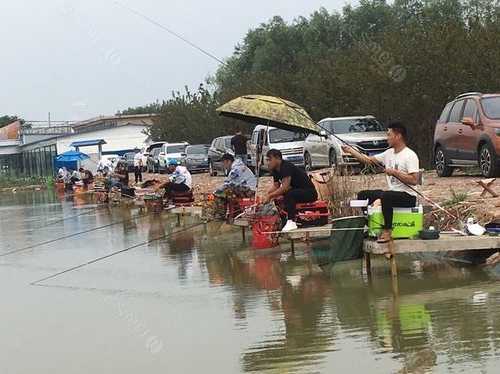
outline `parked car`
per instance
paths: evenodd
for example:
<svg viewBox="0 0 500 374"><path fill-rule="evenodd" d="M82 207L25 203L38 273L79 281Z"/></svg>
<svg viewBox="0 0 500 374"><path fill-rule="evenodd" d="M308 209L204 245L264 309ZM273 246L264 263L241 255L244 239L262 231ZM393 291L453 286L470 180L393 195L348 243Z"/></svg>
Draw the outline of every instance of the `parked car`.
<svg viewBox="0 0 500 374"><path fill-rule="evenodd" d="M146 147L145 147L141 150L142 160L144 171L148 171L148 159L152 151L156 148L161 148L165 142L155 142Z"/></svg>
<svg viewBox="0 0 500 374"><path fill-rule="evenodd" d="M184 164L186 155L185 153L186 147L190 144L186 142L180 143L166 143L161 147L160 152L158 156L159 172L166 171L168 164L169 160L177 160L180 164Z"/></svg>
<svg viewBox="0 0 500 374"><path fill-rule="evenodd" d="M435 165L438 176L443 177L451 176L456 167L473 167L479 165L482 175L488 178L500 176L500 94L484 94L472 92L460 95L446 105L436 125L434 137L434 157Z"/></svg>
<svg viewBox="0 0 500 374"><path fill-rule="evenodd" d="M137 152L128 152L124 154L121 159L127 164L127 168L129 172L133 172L134 170L134 160L136 153Z"/></svg>
<svg viewBox="0 0 500 374"><path fill-rule="evenodd" d="M348 143L366 155L373 156L386 150L389 146L387 140L387 131L384 125L372 116L358 116L356 117L349 117L327 118L322 120L317 124L324 129L321 135L310 134L306 139L304 145L304 165L307 170L311 170L315 168L336 166L340 167L349 166L358 166L359 162L350 155L346 154L342 151L342 143L338 138Z"/></svg>
<svg viewBox="0 0 500 374"><path fill-rule="evenodd" d="M185 151L186 155L185 161L185 165L190 172L199 171L207 171L209 168L208 156L208 152L210 145L201 144L203 145L193 145L187 146Z"/></svg>
<svg viewBox="0 0 500 374"><path fill-rule="evenodd" d="M259 125L255 127L249 144L249 164L252 168L256 169L257 151L257 146L259 138L262 133L264 137L261 158L261 170L268 170L265 156L268 150L273 149L280 150L283 155L283 159L287 160L296 165L303 167L304 165L304 142L308 134L301 132L297 132Z"/></svg>
<svg viewBox="0 0 500 374"><path fill-rule="evenodd" d="M220 171L221 175L226 173L223 166L222 157L225 153L228 153L234 155L234 152L231 146L231 142L232 136L225 136L216 138L212 141L211 145L208 151L208 158L209 172L211 176L217 176Z"/></svg>
<svg viewBox="0 0 500 374"><path fill-rule="evenodd" d="M159 155L161 150L162 149L157 147L157 148L152 149L147 159L147 171L150 173L159 173L160 170L159 165Z"/></svg>

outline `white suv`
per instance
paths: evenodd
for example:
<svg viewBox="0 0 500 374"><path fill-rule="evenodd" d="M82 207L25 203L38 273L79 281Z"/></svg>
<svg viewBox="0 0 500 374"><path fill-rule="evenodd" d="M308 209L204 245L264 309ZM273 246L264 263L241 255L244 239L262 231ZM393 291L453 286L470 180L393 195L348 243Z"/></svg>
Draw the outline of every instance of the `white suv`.
<svg viewBox="0 0 500 374"><path fill-rule="evenodd" d="M184 164L186 155L185 151L187 146L190 144L186 142L181 143L165 143L161 148L160 152L158 156L159 164L159 172L166 171L168 164L169 160L177 160L179 164Z"/></svg>
<svg viewBox="0 0 500 374"><path fill-rule="evenodd" d="M386 127L373 116L357 116L355 117L349 117L327 118L322 120L317 124L324 130L321 135L316 135L312 134L307 137L304 146L304 165L308 171L318 167L347 166L358 166L359 164L353 157L344 153L341 148L342 142L336 136L354 147L361 152L370 156L383 152L388 148Z"/></svg>

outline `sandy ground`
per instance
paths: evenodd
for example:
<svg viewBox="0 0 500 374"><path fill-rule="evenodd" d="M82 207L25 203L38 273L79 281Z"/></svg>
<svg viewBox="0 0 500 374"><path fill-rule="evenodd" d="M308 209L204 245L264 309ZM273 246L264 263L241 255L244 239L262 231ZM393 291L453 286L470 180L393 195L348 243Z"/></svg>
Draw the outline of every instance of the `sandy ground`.
<svg viewBox="0 0 500 374"><path fill-rule="evenodd" d="M481 194L482 188L475 182L483 179L480 175L468 174L460 174L447 178L438 178L433 170L424 174L424 183L420 190L429 197L438 201L443 202L451 199L453 191L457 194L465 193L471 198L477 198ZM193 174L193 182L194 188L197 194L208 193L213 192L223 181L224 177L212 177L205 173ZM370 188L386 188L386 183L384 175L381 174L368 177L357 175L350 176L354 190L360 189L368 181ZM264 176L259 179L259 194L264 194L266 190L270 187L272 180L270 176ZM143 174L143 180L149 180L153 179L160 180L164 180L168 177L164 174ZM494 188L500 195L500 182L494 184ZM133 175L130 176L132 181Z"/></svg>

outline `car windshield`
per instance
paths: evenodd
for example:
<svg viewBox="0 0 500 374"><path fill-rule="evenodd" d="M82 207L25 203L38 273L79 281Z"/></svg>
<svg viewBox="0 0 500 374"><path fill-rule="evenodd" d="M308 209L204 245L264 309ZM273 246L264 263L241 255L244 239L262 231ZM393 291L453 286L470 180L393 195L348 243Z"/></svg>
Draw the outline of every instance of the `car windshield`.
<svg viewBox="0 0 500 374"><path fill-rule="evenodd" d="M169 154L180 153L184 153L186 148L186 146L184 145L177 145L173 146L167 146L167 152L165 153Z"/></svg>
<svg viewBox="0 0 500 374"><path fill-rule="evenodd" d="M204 145L197 145L195 146L190 146L186 148L186 153L189 154L207 154L208 152L208 147Z"/></svg>
<svg viewBox="0 0 500 374"><path fill-rule="evenodd" d="M348 119L344 120L338 120L327 122L320 125L327 130L337 134L357 133L362 132L381 132L386 130L383 124L374 119Z"/></svg>
<svg viewBox="0 0 500 374"><path fill-rule="evenodd" d="M494 119L500 119L500 97L491 97L489 98L484 98L481 100L482 106L486 116L489 118Z"/></svg>
<svg viewBox="0 0 500 374"><path fill-rule="evenodd" d="M277 129L271 129L269 132L269 143L282 143L289 142L304 141L307 136L307 134L303 132L295 132L287 130Z"/></svg>

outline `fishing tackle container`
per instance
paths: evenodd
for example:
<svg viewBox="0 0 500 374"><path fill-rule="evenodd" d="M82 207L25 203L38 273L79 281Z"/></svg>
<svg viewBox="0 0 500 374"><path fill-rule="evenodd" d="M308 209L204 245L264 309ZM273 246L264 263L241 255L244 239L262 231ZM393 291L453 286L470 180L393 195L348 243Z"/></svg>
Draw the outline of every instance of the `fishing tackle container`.
<svg viewBox="0 0 500 374"><path fill-rule="evenodd" d="M423 230L424 222L423 206L419 206L414 208L395 208L393 215L393 226L392 237L395 239L411 239L419 237L419 233ZM376 237L381 234L382 230L383 230L384 220L381 207L368 207L368 220L369 236Z"/></svg>

